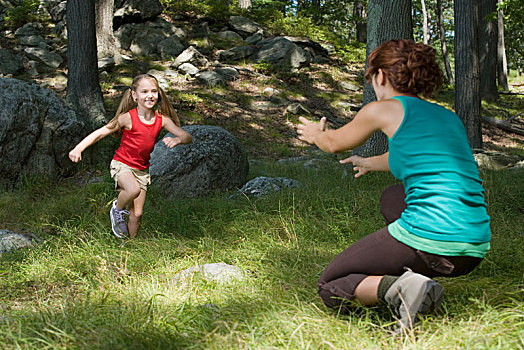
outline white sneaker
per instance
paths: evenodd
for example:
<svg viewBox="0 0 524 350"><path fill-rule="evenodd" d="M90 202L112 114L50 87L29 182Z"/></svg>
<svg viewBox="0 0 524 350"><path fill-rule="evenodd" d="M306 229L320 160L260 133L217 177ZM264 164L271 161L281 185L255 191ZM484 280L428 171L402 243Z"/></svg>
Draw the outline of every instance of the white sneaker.
<svg viewBox="0 0 524 350"><path fill-rule="evenodd" d="M391 286L386 293L385 298L386 302L393 307L399 318L398 324L400 329L412 329L417 319L417 314L420 314L438 310L442 301L444 293L444 287L437 282L425 276L409 271L407 271L396 280Z"/></svg>
<svg viewBox="0 0 524 350"><path fill-rule="evenodd" d="M126 221L125 216L129 214L129 212L123 209L120 209L116 207L117 200L115 200L110 211L110 216L112 227L112 231L115 236L119 238L126 238L128 235L127 225Z"/></svg>

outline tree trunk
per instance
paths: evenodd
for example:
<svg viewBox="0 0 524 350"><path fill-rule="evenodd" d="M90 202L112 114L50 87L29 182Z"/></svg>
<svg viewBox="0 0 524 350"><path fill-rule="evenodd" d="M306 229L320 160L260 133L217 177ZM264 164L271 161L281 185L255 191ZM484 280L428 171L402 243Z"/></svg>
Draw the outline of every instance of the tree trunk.
<svg viewBox="0 0 524 350"><path fill-rule="evenodd" d="M425 0L421 0L422 11L423 15L423 43L427 45L428 43L429 38L428 19L428 14L426 9Z"/></svg>
<svg viewBox="0 0 524 350"><path fill-rule="evenodd" d="M412 21L411 12L411 0L393 0L389 1L375 0L370 0L368 4L368 13L367 34L366 57L378 46L387 40L396 39L413 39ZM355 149L353 153L361 156L368 157L382 154L388 151L388 144L386 135L381 132L376 132L361 146ZM376 100L376 96L374 92L371 84L366 84L364 88L363 105ZM369 65L366 58L366 70Z"/></svg>
<svg viewBox="0 0 524 350"><path fill-rule="evenodd" d="M462 120L466 128L470 145L474 149L482 149L482 137L480 117L480 87L479 68L478 45L478 4L477 0L455 0L454 6L455 20L455 67L456 85L455 106L456 112Z"/></svg>
<svg viewBox="0 0 524 350"><path fill-rule="evenodd" d="M249 9L252 5L252 4L251 0L239 0L239 7L242 9Z"/></svg>
<svg viewBox="0 0 524 350"><path fill-rule="evenodd" d="M440 35L441 46L444 64L447 77L450 84L454 85L454 80L450 62L447 47L446 37L446 33L444 23L443 11L442 4L442 0L437 0L437 10L438 24Z"/></svg>
<svg viewBox="0 0 524 350"><path fill-rule="evenodd" d="M95 18L96 30L97 50L99 58L107 57L111 57L120 62L120 57L113 31L113 14L114 0L95 0Z"/></svg>
<svg viewBox="0 0 524 350"><path fill-rule="evenodd" d="M366 43L367 39L367 29L366 16L365 3L359 0L356 0L354 4L353 11L353 17L355 18L356 34L356 40L361 43Z"/></svg>
<svg viewBox="0 0 524 350"><path fill-rule="evenodd" d="M497 66L498 80L498 84L505 92L509 91L508 81L507 74L507 64L505 47L504 36L504 26L503 13L502 9L499 9L497 14L498 22L498 29L497 52ZM498 3L501 4L504 0L498 0Z"/></svg>
<svg viewBox="0 0 524 350"><path fill-rule="evenodd" d="M95 125L99 125L105 122L103 99L98 79L97 54L96 36L95 29L95 7L94 0L68 0L66 5L67 27L68 61L67 99L73 106L79 116L84 118Z"/></svg>
<svg viewBox="0 0 524 350"><path fill-rule="evenodd" d="M483 72L480 76L480 89L481 97L488 101L495 101L498 99L497 80L497 40L498 36L497 31L497 22L494 20L490 20L488 16L496 12L497 8L497 0L480 0L478 4L479 8L479 56L480 72Z"/></svg>

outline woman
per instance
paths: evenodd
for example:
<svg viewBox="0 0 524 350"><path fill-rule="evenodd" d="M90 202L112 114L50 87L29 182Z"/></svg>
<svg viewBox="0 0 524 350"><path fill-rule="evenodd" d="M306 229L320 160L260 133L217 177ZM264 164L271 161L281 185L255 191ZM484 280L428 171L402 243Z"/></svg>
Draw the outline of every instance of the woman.
<svg viewBox="0 0 524 350"><path fill-rule="evenodd" d="M325 130L325 118L318 124L301 117L297 130L300 139L316 145L325 152L335 153L353 149L362 144L376 131L380 130L388 136L390 151L382 155L368 158L354 156L344 159L341 163L353 163L357 178L371 171L389 171L403 183L389 187L383 193L381 199L381 211L385 218L387 226L359 240L337 256L324 270L318 283L319 294L327 306L348 308L353 300L363 305L371 305L383 300L396 310L401 329L411 329L418 314L439 308L445 289L430 277L441 276L451 277L467 274L480 263L489 249L491 234L482 185L463 124L456 114L436 104L425 101L419 96L428 96L441 85L442 74L435 60L435 52L431 47L408 40L391 40L377 47L369 56L369 66L365 75L367 82L371 81L378 100L363 107L351 122L336 130Z"/></svg>

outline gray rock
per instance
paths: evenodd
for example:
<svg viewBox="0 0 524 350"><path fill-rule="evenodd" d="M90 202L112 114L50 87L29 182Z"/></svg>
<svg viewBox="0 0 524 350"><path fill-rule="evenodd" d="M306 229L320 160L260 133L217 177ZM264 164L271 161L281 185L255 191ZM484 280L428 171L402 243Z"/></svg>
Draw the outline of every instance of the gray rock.
<svg viewBox="0 0 524 350"><path fill-rule="evenodd" d="M262 26L255 22L247 18L240 16L231 16L228 23L231 28L245 38L252 35L256 33L263 34L263 30Z"/></svg>
<svg viewBox="0 0 524 350"><path fill-rule="evenodd" d="M145 24L140 27L140 30L136 30L134 37L132 39L129 49L132 52L136 55L149 56L156 53L158 44L167 38L167 35L163 29L148 25Z"/></svg>
<svg viewBox="0 0 524 350"><path fill-rule="evenodd" d="M24 51L29 58L41 61L46 65L54 69L58 68L63 62L62 57L58 54L54 52L50 52L45 49L41 48L27 47Z"/></svg>
<svg viewBox="0 0 524 350"><path fill-rule="evenodd" d="M219 68L215 68L214 71L222 75L228 80L235 80L239 78L240 76L238 70L234 69L236 68L228 67L217 67Z"/></svg>
<svg viewBox="0 0 524 350"><path fill-rule="evenodd" d="M168 198L194 197L205 196L217 191L227 191L241 187L245 182L249 167L246 155L237 139L231 134L222 128L214 126L194 125L182 127L194 137L191 145L180 145L171 149L167 148L162 141L158 141L151 156L151 165L150 170L153 185L160 187Z"/></svg>
<svg viewBox="0 0 524 350"><path fill-rule="evenodd" d="M182 72L184 74L188 74L192 76L193 76L199 73L199 69L190 63L184 63L178 67L178 70Z"/></svg>
<svg viewBox="0 0 524 350"><path fill-rule="evenodd" d="M68 157L69 151L88 133L87 122L79 121L73 111L66 106L63 101L50 91L35 84L31 84L15 79L0 79L0 105L7 106L16 106L16 108L7 108L0 110L0 168L2 172L0 179L0 186L12 187L18 184L22 175L35 175L55 177L62 175L66 176L73 174L76 168Z"/></svg>
<svg viewBox="0 0 524 350"><path fill-rule="evenodd" d="M114 15L114 25L117 27L123 24L137 22L143 22L157 17L162 14L163 8L159 0L150 0L146 1L140 0L115 0L114 7L115 8Z"/></svg>
<svg viewBox="0 0 524 350"><path fill-rule="evenodd" d="M240 35L235 32L231 31L223 31L214 34L210 36L214 47L218 49L228 49L235 46L242 45L245 40Z"/></svg>
<svg viewBox="0 0 524 350"><path fill-rule="evenodd" d="M0 232L0 254L5 253L24 248L29 248L34 246L34 242L35 243L42 241L34 235L30 234L29 235L25 234L17 233L9 230L1 229Z"/></svg>
<svg viewBox="0 0 524 350"><path fill-rule="evenodd" d="M190 63L197 67L206 67L209 63L205 56L200 53L195 47L191 46L178 55L173 64L174 67L177 68L184 63Z"/></svg>
<svg viewBox="0 0 524 350"><path fill-rule="evenodd" d="M249 45L254 45L261 41L263 39L263 35L259 33L258 33L250 36L245 39L245 43Z"/></svg>
<svg viewBox="0 0 524 350"><path fill-rule="evenodd" d="M57 4L49 9L49 13L53 21L56 23L64 20L66 13L66 5L67 1L62 1Z"/></svg>
<svg viewBox="0 0 524 350"><path fill-rule="evenodd" d="M302 104L298 103L291 103L286 109L286 111L290 113L295 115L302 114L311 114L311 112L305 107Z"/></svg>
<svg viewBox="0 0 524 350"><path fill-rule="evenodd" d="M196 74L196 78L199 83L207 85L211 87L222 85L225 85L228 81L229 79L225 76L215 71L206 71Z"/></svg>
<svg viewBox="0 0 524 350"><path fill-rule="evenodd" d="M342 88L343 88L350 91L356 92L360 90L361 88L361 87L355 84L346 82L341 82L340 84Z"/></svg>
<svg viewBox="0 0 524 350"><path fill-rule="evenodd" d="M206 38L211 35L211 30L210 30L207 22L204 22L197 24L194 29L192 35L195 38Z"/></svg>
<svg viewBox="0 0 524 350"><path fill-rule="evenodd" d="M255 48L251 46L238 46L240 47L235 47L228 50L220 51L219 52L219 61L235 61L242 60L252 55L256 52Z"/></svg>
<svg viewBox="0 0 524 350"><path fill-rule="evenodd" d="M44 31L44 26L40 23L26 23L26 24L19 28L14 33L16 37L39 35Z"/></svg>
<svg viewBox="0 0 524 350"><path fill-rule="evenodd" d="M242 196L250 196L260 198L269 195L269 194L281 191L283 189L298 188L303 186L303 184L295 180L282 177L269 178L269 177L260 176L251 180L244 185L238 192L234 194L229 197L230 199L235 198Z"/></svg>
<svg viewBox="0 0 524 350"><path fill-rule="evenodd" d="M31 35L29 36L21 36L20 39L20 44L26 46L38 46L43 42L45 46L45 41L43 37L39 35Z"/></svg>
<svg viewBox="0 0 524 350"><path fill-rule="evenodd" d="M219 263L210 263L191 267L182 271L174 276L172 281L175 283L181 283L190 281L195 274L207 281L223 284L230 283L234 281L242 281L245 277L243 271L238 267L221 262Z"/></svg>
<svg viewBox="0 0 524 350"><path fill-rule="evenodd" d="M249 58L258 62L263 62L271 64L272 67L282 70L293 70L310 63L311 61L311 55L303 49L284 37L277 37L269 39L264 39L258 43L259 50Z"/></svg>
<svg viewBox="0 0 524 350"><path fill-rule="evenodd" d="M178 37L174 36L171 36L159 42L157 46L157 50L159 53L161 58L165 60L175 58L184 51L185 47L180 41Z"/></svg>
<svg viewBox="0 0 524 350"><path fill-rule="evenodd" d="M0 49L0 74L14 74L23 69L24 68L23 59L22 57L8 50Z"/></svg>

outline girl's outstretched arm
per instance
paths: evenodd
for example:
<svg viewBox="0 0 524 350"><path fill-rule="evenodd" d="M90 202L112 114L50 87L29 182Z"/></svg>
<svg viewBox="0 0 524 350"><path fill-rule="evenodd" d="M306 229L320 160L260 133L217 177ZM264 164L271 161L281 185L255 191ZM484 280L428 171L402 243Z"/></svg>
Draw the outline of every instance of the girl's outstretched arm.
<svg viewBox="0 0 524 350"><path fill-rule="evenodd" d="M117 122L112 125L108 124L94 131L87 136L79 143L69 152L69 157L74 163L78 162L82 159L81 155L84 150L106 136L111 134L119 130L122 126L126 126L132 122L128 113L118 116Z"/></svg>
<svg viewBox="0 0 524 350"><path fill-rule="evenodd" d="M178 127L170 118L162 117L163 127L176 137L164 137L162 140L167 147L172 148L180 144L188 144L192 142L192 136L180 127Z"/></svg>

